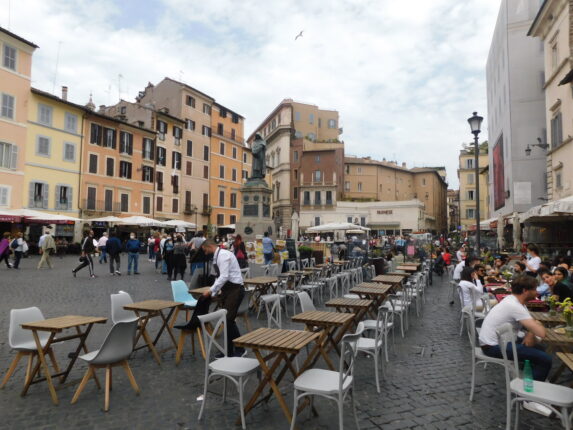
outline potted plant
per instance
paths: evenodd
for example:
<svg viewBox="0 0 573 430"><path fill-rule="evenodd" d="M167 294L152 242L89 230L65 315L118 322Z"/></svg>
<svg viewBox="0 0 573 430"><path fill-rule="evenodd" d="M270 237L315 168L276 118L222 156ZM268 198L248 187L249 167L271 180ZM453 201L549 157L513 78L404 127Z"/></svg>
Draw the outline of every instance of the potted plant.
<svg viewBox="0 0 573 430"><path fill-rule="evenodd" d="M548 298L548 302L550 310L549 313L551 316L555 316L557 312L556 313L556 309L559 303L558 300L558 296L554 295L553 295Z"/></svg>
<svg viewBox="0 0 573 430"><path fill-rule="evenodd" d="M302 245L298 247L298 250L300 258L303 259L311 258L313 249L309 246L305 245Z"/></svg>
<svg viewBox="0 0 573 430"><path fill-rule="evenodd" d="M565 330L568 337L573 337L573 303L570 298L566 298L563 302L559 303L558 304L565 318L566 322L566 326Z"/></svg>

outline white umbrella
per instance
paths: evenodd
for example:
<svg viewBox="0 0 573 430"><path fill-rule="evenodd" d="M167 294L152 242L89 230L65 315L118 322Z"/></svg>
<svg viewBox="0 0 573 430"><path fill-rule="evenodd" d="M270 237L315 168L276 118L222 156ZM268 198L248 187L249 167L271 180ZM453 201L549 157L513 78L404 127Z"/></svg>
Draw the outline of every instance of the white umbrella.
<svg viewBox="0 0 573 430"><path fill-rule="evenodd" d="M51 221L72 221L76 222L81 221L81 219L74 217L64 215L54 214L45 213L40 216L27 217L27 218L32 220Z"/></svg>
<svg viewBox="0 0 573 430"><path fill-rule="evenodd" d="M153 226L162 227L166 225L163 222L146 217L142 216L130 216L132 217L120 218L118 224L125 225L135 225L143 227L149 227Z"/></svg>
<svg viewBox="0 0 573 430"><path fill-rule="evenodd" d="M235 224L228 224L230 225L226 225L218 227L220 229L231 229L235 230Z"/></svg>
<svg viewBox="0 0 573 430"><path fill-rule="evenodd" d="M18 209L16 210L6 211L13 215L17 216L28 217L41 217L47 214L44 212L28 209Z"/></svg>
<svg viewBox="0 0 573 430"><path fill-rule="evenodd" d="M164 225L169 226L176 227L180 227L192 229L196 228L196 224L189 222L185 222L187 221L173 219L168 221L163 222Z"/></svg>
<svg viewBox="0 0 573 430"><path fill-rule="evenodd" d="M497 224L497 240L498 248L501 252L504 246L504 228L503 221L504 223L503 214L502 216L501 213L498 215Z"/></svg>
<svg viewBox="0 0 573 430"><path fill-rule="evenodd" d="M84 219L84 221L89 222L105 222L116 223L122 221L122 218L117 217L113 216L108 216L104 217L94 218L88 219Z"/></svg>
<svg viewBox="0 0 573 430"><path fill-rule="evenodd" d="M356 230L367 231L371 229L357 225L349 223L331 223L312 227L306 229L306 232L314 233L315 232L330 232L344 230L344 231L349 230Z"/></svg>
<svg viewBox="0 0 573 430"><path fill-rule="evenodd" d="M514 212L513 215L513 246L516 252L519 252L521 248L521 237L520 239L521 233L520 220L518 212Z"/></svg>

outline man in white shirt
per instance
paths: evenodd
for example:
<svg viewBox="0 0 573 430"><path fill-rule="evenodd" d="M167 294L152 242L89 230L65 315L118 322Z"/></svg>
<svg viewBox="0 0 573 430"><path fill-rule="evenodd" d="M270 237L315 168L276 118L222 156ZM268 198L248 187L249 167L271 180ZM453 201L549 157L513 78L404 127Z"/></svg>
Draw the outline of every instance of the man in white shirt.
<svg viewBox="0 0 573 430"><path fill-rule="evenodd" d="M213 285L204 294L205 297L212 297L220 293L221 295L221 307L227 310L226 322L227 332L227 350L228 356L242 356L245 349L234 348L233 340L239 337L240 333L235 321L238 309L244 297L245 293L243 286L243 279L240 267L238 261L232 252L221 248L211 239L207 239L201 245L206 255L213 255L213 269L216 279Z"/></svg>
<svg viewBox="0 0 573 430"><path fill-rule="evenodd" d="M536 345L536 337L545 338L546 332L542 324L532 318L525 305L526 302L536 298L537 279L526 275L521 275L512 282L512 295L505 298L488 313L483 322L479 336L480 345L484 353L490 357L503 358L496 331L500 326L506 323L511 323L516 333L520 326L528 331L524 338L516 342L516 349L519 361L530 360L533 370L534 380L545 381L551 369L552 357L544 351L540 345ZM513 359L513 353L509 344L507 354L509 359Z"/></svg>
<svg viewBox="0 0 573 430"><path fill-rule="evenodd" d="M97 243L97 246L100 252L99 261L101 265L104 261L107 265L107 257L106 246L108 238L108 233L104 232L100 238Z"/></svg>

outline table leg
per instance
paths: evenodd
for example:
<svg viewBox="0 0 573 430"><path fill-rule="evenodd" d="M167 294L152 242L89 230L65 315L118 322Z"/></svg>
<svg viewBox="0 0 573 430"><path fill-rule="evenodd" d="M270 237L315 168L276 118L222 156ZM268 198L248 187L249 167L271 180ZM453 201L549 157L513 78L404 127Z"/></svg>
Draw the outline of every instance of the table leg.
<svg viewBox="0 0 573 430"><path fill-rule="evenodd" d="M314 366L318 358L321 354L326 363L331 370L335 370L335 368L329 357L327 353L324 349L325 344L329 334L329 328L324 328L321 332L321 334L317 340L316 338L316 344L307 357L307 358L299 370L300 373L309 368Z"/></svg>
<svg viewBox="0 0 573 430"><path fill-rule="evenodd" d="M53 333L45 347L46 348L42 348L41 342L39 338L38 334L36 330L32 330L32 333L37 346L38 352L39 361L43 369L48 385L52 400L55 405L59 404L58 396L57 396L55 388L53 384L50 372L45 358L44 349L49 352L51 341L56 333Z"/></svg>
<svg viewBox="0 0 573 430"><path fill-rule="evenodd" d="M33 330L34 339L35 339L38 350L38 355L39 357L37 362L25 383L25 385L21 393L21 396L25 396L29 388L35 377L39 372L40 368L42 365L42 361L40 358L40 352L43 358L44 357L40 342L36 332ZM54 339L56 333L52 332L47 342L46 347L50 347ZM47 364L44 370L45 371L47 367ZM45 363L45 358L43 359L44 363ZM47 373L49 377L49 370Z"/></svg>
<svg viewBox="0 0 573 430"><path fill-rule="evenodd" d="M166 328L168 332L175 347L177 347L177 342L171 328L169 324L169 322L176 308L174 307L175 308L171 308L169 313L168 314L166 318L162 311L159 311L159 315L160 315L163 321L163 323L154 341L154 345L156 345L159 338L164 330Z"/></svg>
<svg viewBox="0 0 573 430"><path fill-rule="evenodd" d="M254 350L255 354L259 360L261 368L265 374L269 376L268 381L281 407L289 423L292 421L292 415L288 406L274 379L273 380L272 375L282 360L287 358L284 353L279 354L275 360L271 368L268 367L259 350Z"/></svg>
<svg viewBox="0 0 573 430"><path fill-rule="evenodd" d="M83 349L85 353L89 353L87 347L85 344L87 337L93 326L93 322L92 324L88 324L86 330L82 333L78 326L76 328L78 335L80 341L68 365L61 378L61 383L65 382L69 374L79 355L80 350ZM99 383L96 378L96 383L99 388Z"/></svg>
<svg viewBox="0 0 573 430"><path fill-rule="evenodd" d="M146 326L149 320L150 316L148 313L146 316L142 318L142 322L140 328L140 332L146 343L148 348L152 353L154 357L159 366L161 364L161 360L155 347L146 329Z"/></svg>

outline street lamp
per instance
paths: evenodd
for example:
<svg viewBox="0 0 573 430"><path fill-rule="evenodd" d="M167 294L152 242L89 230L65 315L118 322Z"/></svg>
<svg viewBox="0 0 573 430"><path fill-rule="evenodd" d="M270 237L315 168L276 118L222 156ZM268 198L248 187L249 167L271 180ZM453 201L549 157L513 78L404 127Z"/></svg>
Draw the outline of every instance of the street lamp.
<svg viewBox="0 0 573 430"><path fill-rule="evenodd" d="M475 192L476 204L475 219L476 217L476 240L477 256L479 257L481 252L480 233L480 212L479 171L479 134L481 131L481 125L483 121L483 117L477 115L477 112L473 112L473 116L468 119L472 134L474 135L475 179L476 188Z"/></svg>
<svg viewBox="0 0 573 430"><path fill-rule="evenodd" d="M549 144L545 143L546 144L542 143L542 139L538 137L537 139L538 143L530 145L531 144L528 144L525 150L526 156L530 156L532 151L532 148L530 147L534 147L536 146L546 150L549 148Z"/></svg>

